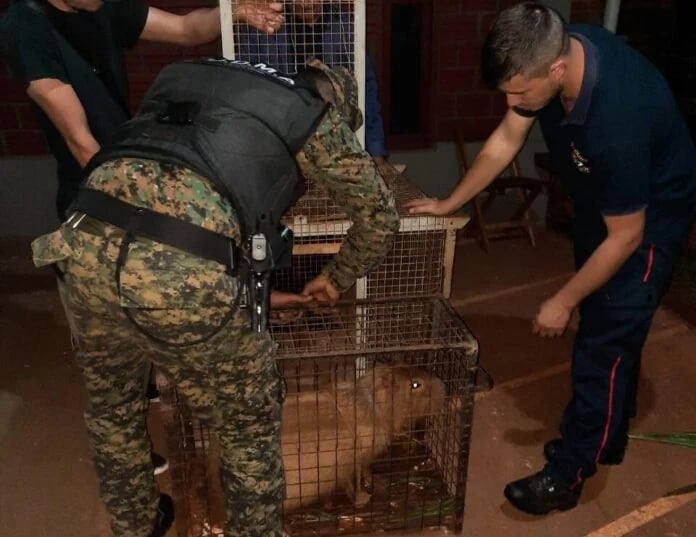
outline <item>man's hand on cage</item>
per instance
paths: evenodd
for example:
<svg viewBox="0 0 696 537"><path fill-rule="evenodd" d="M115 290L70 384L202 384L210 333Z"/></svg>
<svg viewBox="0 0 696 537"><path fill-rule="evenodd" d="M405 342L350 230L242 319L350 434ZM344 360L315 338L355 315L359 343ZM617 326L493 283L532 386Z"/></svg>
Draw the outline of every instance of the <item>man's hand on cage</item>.
<svg viewBox="0 0 696 537"><path fill-rule="evenodd" d="M301 294L272 290L270 300L271 308L288 307L306 303L312 301L312 297Z"/></svg>
<svg viewBox="0 0 696 537"><path fill-rule="evenodd" d="M283 4L280 2L263 3L256 0L244 0L235 7L234 12L235 20L246 23L268 34L272 34L278 30L284 22L283 9Z"/></svg>
<svg viewBox="0 0 696 537"><path fill-rule="evenodd" d="M327 303L331 305L335 304L339 298L340 294L338 291L324 274L320 274L305 285L302 294L311 297L318 302L323 303Z"/></svg>
<svg viewBox="0 0 696 537"><path fill-rule="evenodd" d="M403 206L408 209L410 214L429 214L441 216L449 214L451 210L446 200L441 200L433 198L421 198L406 202Z"/></svg>
<svg viewBox="0 0 696 537"><path fill-rule="evenodd" d="M270 319L271 323L276 325L289 324L294 322L302 317L304 313L304 309L281 309L284 308L290 308L294 306L307 303L313 301L312 297L299 294L273 290L270 299L271 304Z"/></svg>

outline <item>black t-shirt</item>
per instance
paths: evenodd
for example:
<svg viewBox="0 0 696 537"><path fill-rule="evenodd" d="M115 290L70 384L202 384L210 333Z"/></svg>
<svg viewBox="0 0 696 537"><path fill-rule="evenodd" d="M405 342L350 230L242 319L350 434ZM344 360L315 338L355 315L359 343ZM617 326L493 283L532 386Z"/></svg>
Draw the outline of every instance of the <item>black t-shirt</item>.
<svg viewBox="0 0 696 537"><path fill-rule="evenodd" d="M683 236L685 227L696 211L696 152L687 128L667 84L655 67L620 39L602 28L584 25L570 25L570 34L582 44L585 56L582 86L575 105L569 114L565 114L558 96L539 112L540 125L550 151L554 167L574 201L576 218L576 242L587 257L606 237L607 233L604 217L630 214L644 209L646 216L644 242L658 244L677 244Z"/></svg>
<svg viewBox="0 0 696 537"><path fill-rule="evenodd" d="M59 80L73 87L85 110L90 129L98 142L103 145L115 130L128 116L128 96L126 75L123 63L123 49L131 47L136 43L144 28L149 8L142 0L125 0L115 3L105 3L95 12L62 13L40 0L41 10L34 9L22 0L14 0L1 20L10 62L15 76L27 86L33 81L47 78ZM61 135L43 111L36 107L50 148L57 161L59 185L57 206L61 218L76 193L82 178L82 168L72 155Z"/></svg>
<svg viewBox="0 0 696 537"><path fill-rule="evenodd" d="M95 14L87 11L65 12L57 9L47 2L43 2L46 15L57 31L63 37L75 48L76 52L92 66L93 70L102 80L116 101L122 101L122 97L117 90L118 82L110 66L109 47L105 40L111 38L103 32L100 25L96 23ZM146 22L148 7L140 0L125 0L114 3L105 3L101 9L107 11L112 30L112 36L119 48L130 48L136 44ZM122 104L127 108L127 102Z"/></svg>

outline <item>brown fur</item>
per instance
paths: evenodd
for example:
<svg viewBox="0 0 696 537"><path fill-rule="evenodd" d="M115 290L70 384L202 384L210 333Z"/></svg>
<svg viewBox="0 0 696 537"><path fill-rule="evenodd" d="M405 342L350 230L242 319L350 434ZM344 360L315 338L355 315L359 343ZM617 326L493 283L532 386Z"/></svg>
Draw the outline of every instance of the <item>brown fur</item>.
<svg viewBox="0 0 696 537"><path fill-rule="evenodd" d="M361 490L362 477L369 474L370 463L386 449L395 435L400 433L411 420L439 413L442 409L445 398L444 383L420 369L399 364L378 365L355 382L340 382L335 388L314 392L290 393L284 404L282 422L282 448L286 482L285 510L290 510L310 504L342 487L358 506L367 503L370 495Z"/></svg>

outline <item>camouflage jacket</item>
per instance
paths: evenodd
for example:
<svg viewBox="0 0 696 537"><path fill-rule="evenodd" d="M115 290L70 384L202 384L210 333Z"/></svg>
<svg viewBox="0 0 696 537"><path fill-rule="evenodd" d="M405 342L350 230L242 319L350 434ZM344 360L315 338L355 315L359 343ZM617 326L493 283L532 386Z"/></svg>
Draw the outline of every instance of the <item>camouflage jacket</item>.
<svg viewBox="0 0 696 537"><path fill-rule="evenodd" d="M345 116L343 107L335 106L330 108L316 130L296 157L302 173L309 180L314 182L344 209L352 223L340 250L323 270L333 285L342 292L352 286L356 280L378 265L386 256L399 224L393 196L385 184L373 160L361 147ZM230 203L218 194L209 182L192 171L178 166L141 159L122 158L106 162L91 174L87 182L88 187L106 192L131 204L173 216L239 240L239 230L236 217ZM169 247L158 245L157 249Z"/></svg>

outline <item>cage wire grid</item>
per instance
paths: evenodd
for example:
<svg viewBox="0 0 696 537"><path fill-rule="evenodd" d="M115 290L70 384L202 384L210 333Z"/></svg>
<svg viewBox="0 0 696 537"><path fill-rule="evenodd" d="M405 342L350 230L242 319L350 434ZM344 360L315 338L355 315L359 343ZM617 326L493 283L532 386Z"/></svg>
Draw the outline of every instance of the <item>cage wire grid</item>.
<svg viewBox="0 0 696 537"><path fill-rule="evenodd" d="M445 526L460 532L462 523L478 346L470 331L439 296L413 299L346 302L333 307L302 309L289 323L272 325L273 338L279 343L277 362L286 384L282 441L286 474L285 529L290 536L323 535ZM173 387L164 385L162 391L163 408L171 414L167 433L180 537L223 536L224 504L218 477L219 453L208 429L194 418Z"/></svg>
<svg viewBox="0 0 696 537"><path fill-rule="evenodd" d="M354 72L356 64L356 33L355 14L361 3L354 0L287 0L282 2L284 21L280 29L272 35L259 31L242 21L236 20L231 27L232 31L230 36L233 47L230 53L234 58L255 63L264 63L288 74L295 74L309 59L318 58L328 65L346 67ZM254 9L254 4L264 6L271 2L267 0L252 2L245 0L226 0L232 12L238 12L239 8Z"/></svg>
<svg viewBox="0 0 696 537"><path fill-rule="evenodd" d="M290 536L317 535L446 526L459 531L462 525L478 346L474 337L441 297L449 296L456 230L465 226L469 219L409 215L402 207L404 202L424 195L391 165L379 170L394 195L401 219L400 230L384 264L362 279L337 307L315 307L274 315L271 328L278 345L277 363L285 382L283 451L288 485L284 525ZM331 66L346 66L356 74L360 94L359 103L364 111L365 49L364 44L365 0L283 0L284 25L273 35L262 34L233 17L242 0L220 0L224 57L266 64L285 73L293 73L310 57L318 57ZM217 444L207 427L197 420L164 376L158 374L176 510L176 527L180 537L223 536L224 502L218 475L220 461ZM274 288L297 292L316 275L338 249L351 224L342 208L314 184L307 182L305 194L284 218L295 234L292 268L274 273Z"/></svg>
<svg viewBox="0 0 696 537"><path fill-rule="evenodd" d="M357 288L357 298L384 298L396 296L419 296L437 294L449 295L457 230L463 228L468 222L468 217L459 216L441 217L409 214L403 207L404 203L425 195L393 167L386 165L380 170L386 184L393 194L400 215L400 230L395 239L393 247L382 264L370 273ZM285 217L286 224L293 229L295 236L293 267L275 275L277 289L299 292L306 281L318 273L321 268L340 247L341 243L351 224L344 211L322 190L308 181L307 190ZM305 281L299 278L299 274L305 274Z"/></svg>

